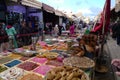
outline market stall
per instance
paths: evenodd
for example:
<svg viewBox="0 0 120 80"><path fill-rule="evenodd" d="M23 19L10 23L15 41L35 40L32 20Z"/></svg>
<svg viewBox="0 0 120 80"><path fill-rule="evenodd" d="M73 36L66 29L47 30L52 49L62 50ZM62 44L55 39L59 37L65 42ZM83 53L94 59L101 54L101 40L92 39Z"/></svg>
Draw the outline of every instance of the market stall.
<svg viewBox="0 0 120 80"><path fill-rule="evenodd" d="M42 3L43 13L43 20L45 27L44 26L45 33L50 34L50 33L49 29L52 24L52 27L56 26L55 25L55 24L59 24L59 16L56 16L55 13L55 9L52 7L46 4Z"/></svg>
<svg viewBox="0 0 120 80"><path fill-rule="evenodd" d="M19 48L0 53L0 76L2 79L9 80L26 80L29 76L29 80L62 80L66 79L71 80L92 80L92 74L95 66L94 55L91 54L95 54L95 48L97 45L95 42L97 41L97 37L93 35L84 35L81 39L80 41L76 41L76 37L72 38L68 37L62 37L50 39L45 39L45 41L37 41L37 43L35 44L35 49L33 49L33 45L27 46L23 46L22 48Z"/></svg>

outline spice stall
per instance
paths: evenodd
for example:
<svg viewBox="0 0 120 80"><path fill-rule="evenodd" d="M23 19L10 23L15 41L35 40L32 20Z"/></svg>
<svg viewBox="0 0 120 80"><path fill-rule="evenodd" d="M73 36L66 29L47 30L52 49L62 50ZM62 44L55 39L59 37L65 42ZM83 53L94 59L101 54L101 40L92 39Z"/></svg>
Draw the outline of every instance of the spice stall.
<svg viewBox="0 0 120 80"><path fill-rule="evenodd" d="M36 48L33 52L33 50L31 50L31 46L23 46L22 48L18 48L13 50L10 52L2 52L0 56L0 74L1 80L25 80L29 78L29 80L70 80L91 80L92 78L92 73L94 69L95 65L94 56L96 48L95 50L95 48L97 44L95 42L97 41L97 37L93 35L84 35L79 41L77 41L75 36L74 38L68 37L62 37L50 39L46 39L45 41L38 41L36 44Z"/></svg>

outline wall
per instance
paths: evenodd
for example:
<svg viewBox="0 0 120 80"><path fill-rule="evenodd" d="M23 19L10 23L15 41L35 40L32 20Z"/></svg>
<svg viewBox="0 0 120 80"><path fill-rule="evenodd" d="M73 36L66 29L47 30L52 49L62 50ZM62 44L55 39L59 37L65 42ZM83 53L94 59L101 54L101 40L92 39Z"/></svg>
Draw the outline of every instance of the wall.
<svg viewBox="0 0 120 80"><path fill-rule="evenodd" d="M20 5L13 5L15 6L11 5L9 6L7 6L7 11L9 12L13 12L22 13L26 13L26 8L24 6Z"/></svg>
<svg viewBox="0 0 120 80"><path fill-rule="evenodd" d="M29 16L38 16L40 22L43 22L43 13L41 12L37 13L29 13Z"/></svg>
<svg viewBox="0 0 120 80"><path fill-rule="evenodd" d="M59 25L62 25L63 21L62 17L59 17Z"/></svg>

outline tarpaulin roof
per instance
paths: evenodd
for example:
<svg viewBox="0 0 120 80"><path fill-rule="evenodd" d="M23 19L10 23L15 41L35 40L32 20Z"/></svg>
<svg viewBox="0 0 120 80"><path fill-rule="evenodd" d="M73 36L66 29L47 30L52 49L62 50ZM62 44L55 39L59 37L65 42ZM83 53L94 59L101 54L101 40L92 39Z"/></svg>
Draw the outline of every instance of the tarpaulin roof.
<svg viewBox="0 0 120 80"><path fill-rule="evenodd" d="M56 10L52 7L46 4L42 3L42 6L44 10L50 13L54 13L55 11Z"/></svg>
<svg viewBox="0 0 120 80"><path fill-rule="evenodd" d="M22 0L21 2L22 4L27 6L36 8L41 9L42 7L42 3L35 0Z"/></svg>

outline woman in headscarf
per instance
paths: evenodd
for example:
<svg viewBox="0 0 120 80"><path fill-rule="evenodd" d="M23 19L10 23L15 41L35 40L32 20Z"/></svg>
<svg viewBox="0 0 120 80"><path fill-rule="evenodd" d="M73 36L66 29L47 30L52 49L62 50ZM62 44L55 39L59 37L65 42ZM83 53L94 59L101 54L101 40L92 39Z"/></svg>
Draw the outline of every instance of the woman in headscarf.
<svg viewBox="0 0 120 80"><path fill-rule="evenodd" d="M19 46L17 45L17 41L16 41L15 36L17 33L14 27L13 28L11 24L8 24L5 30L6 30L7 34L9 36L9 43L10 43L10 46L11 48L17 48ZM14 45L14 46L13 45ZM13 47L12 46L13 46Z"/></svg>

